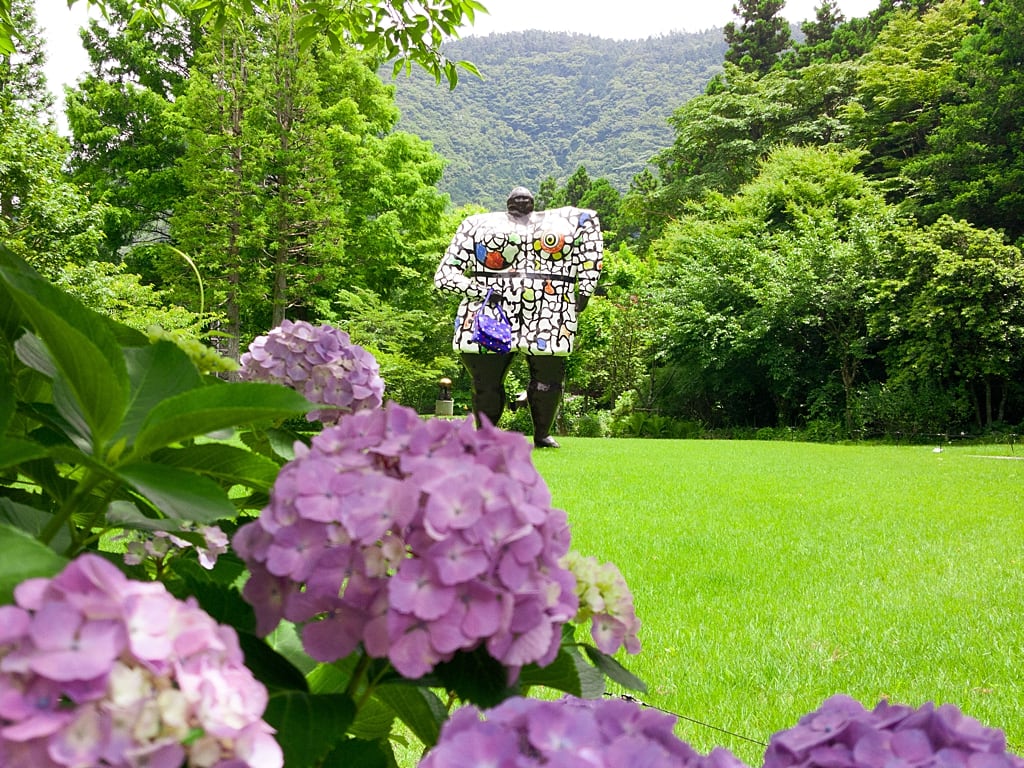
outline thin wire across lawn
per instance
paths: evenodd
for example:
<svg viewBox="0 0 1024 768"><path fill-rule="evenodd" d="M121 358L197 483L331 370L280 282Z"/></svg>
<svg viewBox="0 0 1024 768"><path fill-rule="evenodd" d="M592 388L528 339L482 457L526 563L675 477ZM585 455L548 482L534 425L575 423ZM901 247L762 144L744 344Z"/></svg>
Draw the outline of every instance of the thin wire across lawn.
<svg viewBox="0 0 1024 768"><path fill-rule="evenodd" d="M575 550L617 563L631 587L643 625L643 653L619 659L649 684L639 700L682 716L676 732L703 753L721 744L755 767L772 732L791 726L835 692L849 693L870 707L884 697L895 703L952 702L983 723L1005 730L1012 751L1024 753L1020 671L1024 663L1024 453L1004 446L950 448L860 446L744 441L608 440L566 438L560 451L534 451L535 463L551 488L555 506L568 510Z"/></svg>

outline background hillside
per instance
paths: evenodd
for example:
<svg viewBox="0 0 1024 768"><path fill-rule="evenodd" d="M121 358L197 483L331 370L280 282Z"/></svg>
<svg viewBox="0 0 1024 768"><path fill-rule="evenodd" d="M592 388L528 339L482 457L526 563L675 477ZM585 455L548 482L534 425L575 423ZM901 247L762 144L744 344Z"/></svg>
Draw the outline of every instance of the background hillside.
<svg viewBox="0 0 1024 768"><path fill-rule="evenodd" d="M726 47L720 28L698 33L676 33L643 40L618 41L591 36L533 31L469 37L450 43L445 52L451 59L471 61L479 67L483 80L465 74L452 92L419 71L388 81L396 86L395 102L402 112L399 128L427 139L447 162L440 188L458 205L472 202L501 208L508 190L519 183L537 189L542 179L551 176L561 183L582 164L592 178L607 177L621 192L654 154L671 145L674 136L666 120L680 104L701 93L711 77L720 71Z"/></svg>

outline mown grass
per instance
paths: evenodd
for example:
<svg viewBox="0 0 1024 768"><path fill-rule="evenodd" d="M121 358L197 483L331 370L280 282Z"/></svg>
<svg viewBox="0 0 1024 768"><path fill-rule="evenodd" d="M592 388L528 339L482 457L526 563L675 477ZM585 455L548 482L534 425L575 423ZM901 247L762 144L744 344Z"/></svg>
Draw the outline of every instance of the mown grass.
<svg viewBox="0 0 1024 768"><path fill-rule="evenodd" d="M565 439L561 451L534 451L534 462L552 490L555 505L568 511L575 550L617 563L631 586L642 626L643 653L620 659L650 686L640 700L683 717L676 733L703 752L720 743L756 767L771 733L794 724L832 693L846 692L871 707L884 696L898 703L953 702L984 723L1004 729L1012 750L1024 754L1021 675L1024 659L1024 462L1007 447L950 447L936 454L931 447L849 446L775 442Z"/></svg>

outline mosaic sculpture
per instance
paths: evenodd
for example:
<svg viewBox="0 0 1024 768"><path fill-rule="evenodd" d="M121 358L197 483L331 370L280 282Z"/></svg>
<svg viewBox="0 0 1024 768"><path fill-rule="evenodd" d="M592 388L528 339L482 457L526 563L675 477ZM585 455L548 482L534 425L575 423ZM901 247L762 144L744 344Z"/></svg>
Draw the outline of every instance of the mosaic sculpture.
<svg viewBox="0 0 1024 768"><path fill-rule="evenodd" d="M508 197L507 211L470 215L460 224L433 279L437 288L463 294L455 319L453 345L472 377L473 408L478 424L482 415L496 425L505 408L504 380L516 352L525 354L531 376L526 395L534 425L534 442L537 447L559 447L550 433L561 400L566 358L572 351L580 314L596 287L602 264L603 242L596 212L571 206L535 212L533 195L524 187L515 187ZM492 353L472 341L474 317L491 291L491 302L501 302L512 328L511 352L504 354Z"/></svg>

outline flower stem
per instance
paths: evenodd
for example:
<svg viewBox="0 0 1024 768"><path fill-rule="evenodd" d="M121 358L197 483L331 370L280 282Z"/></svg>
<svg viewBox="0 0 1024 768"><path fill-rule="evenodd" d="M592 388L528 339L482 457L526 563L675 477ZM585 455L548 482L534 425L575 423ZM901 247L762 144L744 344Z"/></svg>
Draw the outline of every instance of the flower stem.
<svg viewBox="0 0 1024 768"><path fill-rule="evenodd" d="M69 521L81 499L87 496L103 481L103 477L94 472L88 472L85 477L76 487L72 494L65 499L59 510L38 535L38 540L45 544L49 544L62 526ZM74 536L72 536L72 547L74 544Z"/></svg>

